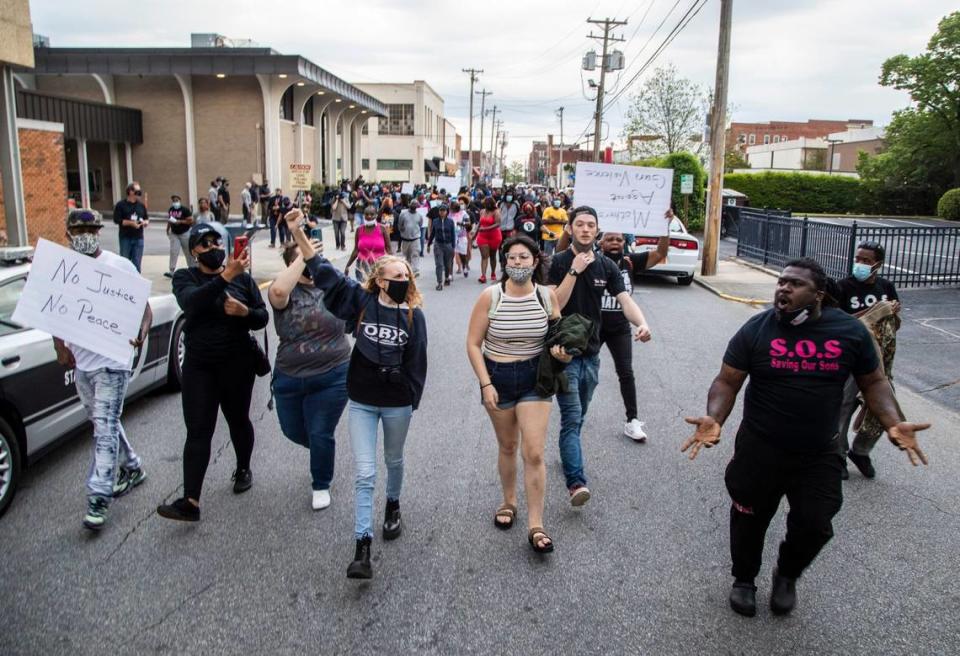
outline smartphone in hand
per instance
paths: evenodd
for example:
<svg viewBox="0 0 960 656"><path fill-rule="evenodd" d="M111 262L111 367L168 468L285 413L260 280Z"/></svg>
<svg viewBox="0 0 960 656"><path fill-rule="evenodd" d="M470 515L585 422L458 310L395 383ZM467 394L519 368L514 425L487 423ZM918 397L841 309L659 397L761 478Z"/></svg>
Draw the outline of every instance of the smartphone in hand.
<svg viewBox="0 0 960 656"><path fill-rule="evenodd" d="M240 235L235 237L233 245L233 259L240 259L243 253L246 249L249 243L249 237L246 235Z"/></svg>

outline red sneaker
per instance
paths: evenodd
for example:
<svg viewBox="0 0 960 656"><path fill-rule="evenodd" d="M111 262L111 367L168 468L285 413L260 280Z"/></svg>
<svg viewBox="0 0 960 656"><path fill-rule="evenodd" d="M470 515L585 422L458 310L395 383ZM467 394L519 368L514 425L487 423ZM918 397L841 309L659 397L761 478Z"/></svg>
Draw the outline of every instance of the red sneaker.
<svg viewBox="0 0 960 656"><path fill-rule="evenodd" d="M482 284L486 283L487 281L487 279L485 275L481 275L478 279L478 282Z"/></svg>

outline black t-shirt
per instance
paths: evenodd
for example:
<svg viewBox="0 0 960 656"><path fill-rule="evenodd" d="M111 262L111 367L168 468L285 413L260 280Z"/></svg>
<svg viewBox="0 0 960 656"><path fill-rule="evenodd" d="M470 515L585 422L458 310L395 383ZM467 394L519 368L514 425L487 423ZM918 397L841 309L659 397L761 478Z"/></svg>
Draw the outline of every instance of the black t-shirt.
<svg viewBox="0 0 960 656"><path fill-rule="evenodd" d="M623 313L622 308L618 300L605 291L602 300L602 314L601 333L606 334L623 334L631 331L631 325ZM647 266L649 251L640 253L627 253L620 258L619 262L615 261L621 273L626 291L633 295L633 273L645 270Z"/></svg>
<svg viewBox="0 0 960 656"><path fill-rule="evenodd" d="M230 206L230 194L227 188L221 187L218 192L218 202L224 205Z"/></svg>
<svg viewBox="0 0 960 656"><path fill-rule="evenodd" d="M535 215L529 216L522 214L516 217L515 228L517 232L530 238L536 243L540 243L541 219Z"/></svg>
<svg viewBox="0 0 960 656"><path fill-rule="evenodd" d="M182 206L179 208L175 208L171 206L168 211L168 217L181 221L192 217L192 211L187 207ZM188 232L191 228L191 224L177 224L171 223L170 227L172 234L180 235Z"/></svg>
<svg viewBox="0 0 960 656"><path fill-rule="evenodd" d="M730 340L723 361L728 366L749 373L749 380L745 395L742 427L750 434L792 451L820 451L833 449L832 441L836 434L844 384L850 375L865 375L877 369L879 363L870 333L861 322L835 308L823 308L821 318L795 327L780 324L773 309L760 313L749 320Z"/></svg>
<svg viewBox="0 0 960 656"><path fill-rule="evenodd" d="M840 296L839 301L841 309L850 314L856 314L871 307L879 301L895 301L899 300L895 287L891 282L878 276L873 283L860 282L851 276L838 282Z"/></svg>
<svg viewBox="0 0 960 656"><path fill-rule="evenodd" d="M609 258L598 253L595 259L578 277L568 300L561 312L565 316L576 313L591 319L595 322L593 331L585 355L596 355L600 349L600 330L602 311L602 300L605 292L614 297L625 291L623 278L616 264ZM548 278L549 284L559 286L570 271L575 254L572 247L553 256Z"/></svg>
<svg viewBox="0 0 960 656"><path fill-rule="evenodd" d="M122 225L123 220L148 220L148 213L146 208L141 202L137 201L131 203L124 198L115 205L114 212L114 221L119 227L119 237L135 239L143 239L143 229L130 227Z"/></svg>

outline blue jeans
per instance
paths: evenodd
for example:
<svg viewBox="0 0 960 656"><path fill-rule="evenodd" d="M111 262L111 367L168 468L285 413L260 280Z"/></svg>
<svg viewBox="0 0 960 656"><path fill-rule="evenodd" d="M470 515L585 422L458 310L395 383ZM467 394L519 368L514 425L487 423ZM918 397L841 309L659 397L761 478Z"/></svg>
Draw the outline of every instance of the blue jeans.
<svg viewBox="0 0 960 656"><path fill-rule="evenodd" d="M131 375L129 371L113 370L104 368L88 372L76 369L75 376L77 393L93 425L95 449L87 480L88 496L98 496L108 500L113 497L113 489L121 453L125 456L124 467L128 469L141 468L142 461L133 450L124 432L120 419L123 407L125 394Z"/></svg>
<svg viewBox="0 0 960 656"><path fill-rule="evenodd" d="M547 257L554 255L555 250L558 240L543 240L543 255Z"/></svg>
<svg viewBox="0 0 960 656"><path fill-rule="evenodd" d="M286 437L295 443L308 448L310 452L310 466L313 490L328 490L333 479L335 459L335 442L334 433L347 401L346 377L349 363L345 363L325 373L304 378L289 376L277 370L273 382L273 388L281 430Z"/></svg>
<svg viewBox="0 0 960 656"><path fill-rule="evenodd" d="M569 392L557 394L561 415L561 427L559 441L560 452L567 488L571 488L576 485L585 485L587 481L585 476L581 443L581 433L583 422L598 381L600 360L598 355L574 357L565 370L569 386Z"/></svg>
<svg viewBox="0 0 960 656"><path fill-rule="evenodd" d="M384 459L387 469L386 499L399 499L403 480L403 449L412 413L412 406L396 407L377 407L351 401L349 411L349 431L354 457L355 481L355 538L360 539L366 536L373 536L372 508L376 475L376 449L378 434L378 423L382 421L384 438Z"/></svg>
<svg viewBox="0 0 960 656"><path fill-rule="evenodd" d="M427 229L425 226L421 226L420 230L421 234L420 233L419 248L419 255L421 258L424 257L424 252Z"/></svg>
<svg viewBox="0 0 960 656"><path fill-rule="evenodd" d="M142 237L138 238L134 238L119 236L119 248L121 256L131 261L139 273L141 270L141 265L144 247L144 241Z"/></svg>

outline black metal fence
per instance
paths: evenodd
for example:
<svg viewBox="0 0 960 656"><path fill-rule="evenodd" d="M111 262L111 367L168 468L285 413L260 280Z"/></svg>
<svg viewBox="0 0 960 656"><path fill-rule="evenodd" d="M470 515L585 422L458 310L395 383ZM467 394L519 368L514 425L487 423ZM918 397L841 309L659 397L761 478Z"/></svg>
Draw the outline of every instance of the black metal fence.
<svg viewBox="0 0 960 656"><path fill-rule="evenodd" d="M850 275L856 246L865 241L877 241L886 248L886 256L881 275L899 287L960 285L960 226L865 226L853 221L849 224L836 224L796 217L777 216L761 211L741 208L737 252L739 257L776 268L783 267L789 260L806 256L816 259L832 277L841 278Z"/></svg>

